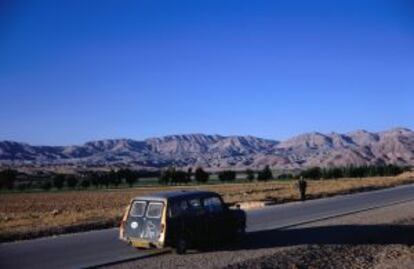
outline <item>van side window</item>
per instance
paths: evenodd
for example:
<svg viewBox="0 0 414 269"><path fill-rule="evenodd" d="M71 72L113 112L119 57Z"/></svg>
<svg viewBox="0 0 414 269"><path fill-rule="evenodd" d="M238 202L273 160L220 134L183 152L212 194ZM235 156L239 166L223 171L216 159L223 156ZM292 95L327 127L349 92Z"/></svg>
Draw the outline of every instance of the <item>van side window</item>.
<svg viewBox="0 0 414 269"><path fill-rule="evenodd" d="M205 213L205 211L201 203L200 199L196 198L197 199L193 199L189 200L189 203L191 208L196 215L201 215Z"/></svg>
<svg viewBox="0 0 414 269"><path fill-rule="evenodd" d="M201 209L202 206L201 205L200 199L192 199L189 201L189 205L190 204L192 208L197 209Z"/></svg>
<svg viewBox="0 0 414 269"><path fill-rule="evenodd" d="M180 202L180 207L182 211L186 211L188 208L188 206L187 201L184 200Z"/></svg>
<svg viewBox="0 0 414 269"><path fill-rule="evenodd" d="M180 216L185 213L188 209L188 206L187 201L183 200L184 201L179 201L172 203L169 212L169 216L173 218L179 216Z"/></svg>
<svg viewBox="0 0 414 269"><path fill-rule="evenodd" d="M223 212L223 206L221 200L217 197L211 197L204 199L203 204L207 212L212 213L218 213Z"/></svg>

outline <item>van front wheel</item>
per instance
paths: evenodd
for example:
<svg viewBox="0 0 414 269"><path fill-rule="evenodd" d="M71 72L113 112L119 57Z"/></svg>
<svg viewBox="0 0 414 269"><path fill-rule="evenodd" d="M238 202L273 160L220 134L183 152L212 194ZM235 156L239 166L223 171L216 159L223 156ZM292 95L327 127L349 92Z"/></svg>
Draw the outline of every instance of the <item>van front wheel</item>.
<svg viewBox="0 0 414 269"><path fill-rule="evenodd" d="M180 255L182 255L186 253L187 249L187 241L183 238L181 237L177 240L175 248L175 252Z"/></svg>

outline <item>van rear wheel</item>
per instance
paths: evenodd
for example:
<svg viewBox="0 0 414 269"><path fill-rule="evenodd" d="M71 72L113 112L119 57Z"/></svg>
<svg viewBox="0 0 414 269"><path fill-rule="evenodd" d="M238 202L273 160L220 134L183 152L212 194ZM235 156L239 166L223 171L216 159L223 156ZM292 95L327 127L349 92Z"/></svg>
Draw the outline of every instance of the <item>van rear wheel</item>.
<svg viewBox="0 0 414 269"><path fill-rule="evenodd" d="M233 240L234 238L234 241L238 242L242 241L245 236L246 232L245 227L241 226L242 227L238 227L238 229L236 231Z"/></svg>
<svg viewBox="0 0 414 269"><path fill-rule="evenodd" d="M188 245L187 247L187 242L184 238L180 237L177 241L175 247L175 251L177 254L182 255L186 253L187 249Z"/></svg>

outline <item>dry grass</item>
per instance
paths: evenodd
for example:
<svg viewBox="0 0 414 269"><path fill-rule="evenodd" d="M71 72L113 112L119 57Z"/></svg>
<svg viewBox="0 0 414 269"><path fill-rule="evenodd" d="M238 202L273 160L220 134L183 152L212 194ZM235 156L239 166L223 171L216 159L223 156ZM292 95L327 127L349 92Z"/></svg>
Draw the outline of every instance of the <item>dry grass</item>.
<svg viewBox="0 0 414 269"><path fill-rule="evenodd" d="M220 193L226 202L232 204L239 202L254 201L271 201L277 203L298 200L298 193L293 181L281 182L254 183L236 184L210 185L191 187L181 186L177 187L145 187L123 190L93 191L66 192L56 193L34 193L0 194L0 241L6 241L18 239L90 229L115 226L120 218L126 205L132 197L163 190L184 189L188 188L214 191ZM410 183L414 183L414 177L411 172L397 177L381 178L349 179L314 181L309 182L308 193L310 198L316 198L382 188Z"/></svg>

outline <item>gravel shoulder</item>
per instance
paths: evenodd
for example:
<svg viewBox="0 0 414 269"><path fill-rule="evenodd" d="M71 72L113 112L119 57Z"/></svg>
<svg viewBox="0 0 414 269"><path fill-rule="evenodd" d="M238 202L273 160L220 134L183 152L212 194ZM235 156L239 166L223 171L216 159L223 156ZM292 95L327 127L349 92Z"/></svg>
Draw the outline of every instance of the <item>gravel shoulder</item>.
<svg viewBox="0 0 414 269"><path fill-rule="evenodd" d="M287 229L256 232L248 234L243 242L238 244L222 246L217 249L201 253L195 252L182 256L171 254L114 265L110 268L224 268L232 269L237 268L375 268L379 269L400 268L409 268L414 262L414 201L400 204L341 217L312 223Z"/></svg>

